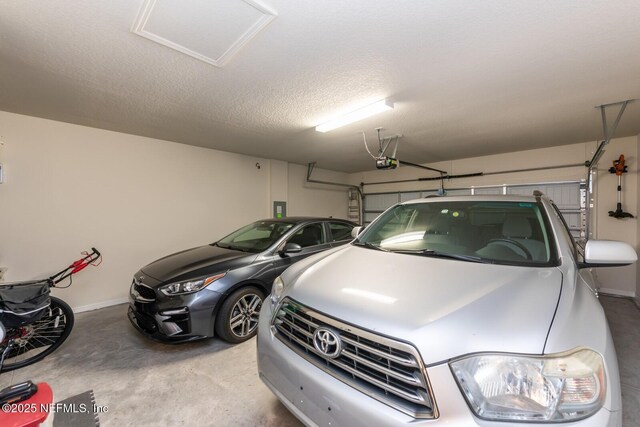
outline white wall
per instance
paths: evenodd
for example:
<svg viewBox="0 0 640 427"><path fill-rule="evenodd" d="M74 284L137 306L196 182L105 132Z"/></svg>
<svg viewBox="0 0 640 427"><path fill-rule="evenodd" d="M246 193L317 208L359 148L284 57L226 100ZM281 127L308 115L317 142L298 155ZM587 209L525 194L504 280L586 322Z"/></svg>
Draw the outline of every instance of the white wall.
<svg viewBox="0 0 640 427"><path fill-rule="evenodd" d="M54 291L76 308L120 301L126 297L132 274L145 264L171 252L210 242L251 221L271 216L273 200L287 201L288 215L314 215L347 218L347 192L345 188L306 183L306 166L279 161L229 153L14 114L0 112L0 138L6 143L0 150L0 161L5 165L5 182L0 187L0 267L9 267L5 279L9 281L43 277L56 271L93 244L104 252L104 263L98 268L84 271L76 277L72 289ZM625 240L637 249L640 236L637 220L615 220L606 213L615 208L615 177L607 172L613 159L624 153L631 171L624 176L624 208L635 215L640 213L640 179L637 160L640 137L613 139L600 162L596 191L595 238ZM589 142L564 146L429 164L452 174L460 174L581 163L591 158L598 143ZM517 183L577 180L585 178L585 167L578 167L459 179L445 183L448 188ZM402 167L393 171L374 171L350 174L314 169L313 179L354 184L430 176L435 173L410 167ZM640 265L613 269L600 269L598 275L604 289L625 295L640 295ZM438 181L364 187L366 192L405 191L438 188Z"/></svg>
<svg viewBox="0 0 640 427"><path fill-rule="evenodd" d="M310 183L306 182L307 166L290 163L282 161L270 160L271 173L270 188L271 196L269 212L273 211L272 205L273 201L287 201L287 216L322 216L347 219L348 189L338 186ZM349 174L321 169L313 169L312 179L318 179L330 182L346 183Z"/></svg>
<svg viewBox="0 0 640 427"><path fill-rule="evenodd" d="M269 188L270 198L268 208L269 215L272 215L273 211L273 202L277 201L281 201L287 202L289 198L288 193L288 163L283 161L272 160L269 162L270 174ZM291 212L287 211L287 215L291 216Z"/></svg>
<svg viewBox="0 0 640 427"><path fill-rule="evenodd" d="M474 186L563 181L586 179L586 169L582 164L593 156L598 145L596 141L576 144L435 163L424 165L447 171L452 175L545 167L572 164L580 164L580 166L518 173L492 175L446 181L445 188L466 188ZM612 139L599 163L597 178L595 185L595 213L593 238L619 240L629 243L638 251L640 239L636 219L617 220L608 216L608 210L615 210L616 200L616 177L608 172L614 158L624 153L629 167L629 173L623 176L624 209L636 215L640 209L638 166L638 137ZM603 291L630 296L640 293L640 271L638 266L599 269L596 273ZM349 182L354 184L437 176L437 173L412 167L402 166L396 170L384 171L371 171L353 174L349 178ZM365 193L423 190L435 189L439 188L439 181L424 181L395 184L369 185L364 186Z"/></svg>
<svg viewBox="0 0 640 427"><path fill-rule="evenodd" d="M640 307L640 262L636 262L636 301ZM640 163L636 160L635 165L637 191L638 189L640 192ZM633 214L637 217L640 216L640 195L637 199L636 210ZM636 233L638 245L640 245L640 226L636 226L637 233ZM638 135L637 142L637 155L640 154L640 135Z"/></svg>
<svg viewBox="0 0 640 427"><path fill-rule="evenodd" d="M8 267L5 281L38 278L52 274L80 256L80 252L94 245L104 253L104 261L100 267L88 269L77 275L71 288L53 291L76 308L88 308L120 301L126 298L132 275L143 265L169 253L210 242L251 221L271 216L273 199L288 201L290 215L298 214L346 217L347 196L345 191L308 188L298 172L305 167L266 159L230 153L8 113L0 112L0 138L5 142L0 159L5 168L5 182L0 185L0 267Z"/></svg>
<svg viewBox="0 0 640 427"><path fill-rule="evenodd" d="M622 204L623 210L637 216L638 198L638 148L637 137L629 137L612 141L607 147L598 164L597 171L597 176L594 181L595 185L596 209L596 225L594 238L624 241L633 246L637 253L639 248L637 218L617 219L609 216L607 212L616 210L617 196L617 176L607 171L613 164L613 160L617 160L621 154L625 154L625 160L628 167L628 173L622 175ZM615 268L597 268L597 276L602 286L601 291L628 296L636 296L638 266L634 265Z"/></svg>
<svg viewBox="0 0 640 427"><path fill-rule="evenodd" d="M348 193L347 188L306 182L307 166L292 164L288 164L288 185L290 202L288 207L290 216L313 216L315 212L323 212L323 216L330 216L336 218L347 219ZM312 175L312 179L333 182L344 183L348 181L349 174L319 169L314 169ZM312 191L313 197L305 197L305 194L310 194Z"/></svg>

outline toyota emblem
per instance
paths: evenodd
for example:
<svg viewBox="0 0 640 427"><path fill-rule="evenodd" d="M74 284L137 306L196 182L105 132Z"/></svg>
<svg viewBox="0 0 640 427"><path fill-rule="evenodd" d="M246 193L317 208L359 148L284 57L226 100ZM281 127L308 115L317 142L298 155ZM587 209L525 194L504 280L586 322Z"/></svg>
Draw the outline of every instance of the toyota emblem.
<svg viewBox="0 0 640 427"><path fill-rule="evenodd" d="M326 328L320 327L314 332L313 339L314 347L324 356L332 359L338 357L342 350L342 343L338 334L331 330Z"/></svg>

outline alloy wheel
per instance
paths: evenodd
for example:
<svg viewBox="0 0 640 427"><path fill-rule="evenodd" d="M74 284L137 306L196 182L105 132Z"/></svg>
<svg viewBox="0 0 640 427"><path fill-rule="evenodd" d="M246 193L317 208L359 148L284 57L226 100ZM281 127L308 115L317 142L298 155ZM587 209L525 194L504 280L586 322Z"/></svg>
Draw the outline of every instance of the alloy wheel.
<svg viewBox="0 0 640 427"><path fill-rule="evenodd" d="M237 337L243 338L250 335L257 329L259 313L262 303L262 298L258 295L253 293L249 293L240 298L233 307L229 320L230 330Z"/></svg>

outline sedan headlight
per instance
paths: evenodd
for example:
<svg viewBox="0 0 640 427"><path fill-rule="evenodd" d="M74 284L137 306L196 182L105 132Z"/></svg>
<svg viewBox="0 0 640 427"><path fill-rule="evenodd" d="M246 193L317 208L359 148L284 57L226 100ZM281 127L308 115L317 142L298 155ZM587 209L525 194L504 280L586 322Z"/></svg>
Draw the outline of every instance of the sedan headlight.
<svg viewBox="0 0 640 427"><path fill-rule="evenodd" d="M577 420L592 415L602 407L605 394L605 375L602 357L594 351L587 349L578 349L565 353L538 357L503 354L482 354L463 358L452 362L450 366L471 408L478 417L489 420L553 422Z"/></svg>
<svg viewBox="0 0 640 427"><path fill-rule="evenodd" d="M280 276L278 276L274 281L273 283L270 300L271 298L272 308L276 306L280 299L284 290L284 283Z"/></svg>
<svg viewBox="0 0 640 427"><path fill-rule="evenodd" d="M180 282L178 282L163 286L160 289L165 295L170 296L182 294L187 294L196 292L206 287L215 281L220 279L226 275L227 272L195 280Z"/></svg>

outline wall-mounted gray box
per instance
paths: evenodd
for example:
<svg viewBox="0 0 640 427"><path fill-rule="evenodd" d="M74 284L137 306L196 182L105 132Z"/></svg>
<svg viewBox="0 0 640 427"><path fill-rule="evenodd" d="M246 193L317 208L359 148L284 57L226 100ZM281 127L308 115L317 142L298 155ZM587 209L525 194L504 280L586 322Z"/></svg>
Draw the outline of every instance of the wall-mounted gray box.
<svg viewBox="0 0 640 427"><path fill-rule="evenodd" d="M273 217L276 218L282 218L286 217L286 202L284 201L274 201L273 204Z"/></svg>

